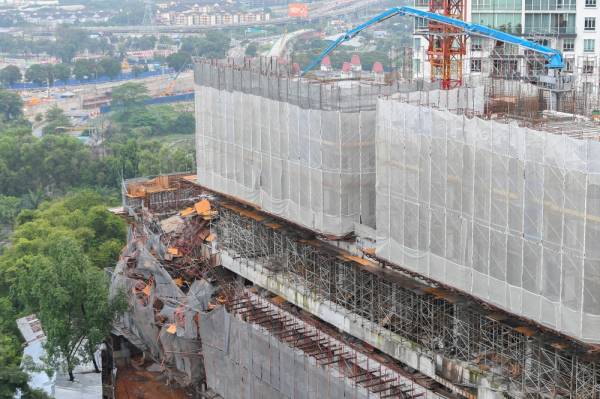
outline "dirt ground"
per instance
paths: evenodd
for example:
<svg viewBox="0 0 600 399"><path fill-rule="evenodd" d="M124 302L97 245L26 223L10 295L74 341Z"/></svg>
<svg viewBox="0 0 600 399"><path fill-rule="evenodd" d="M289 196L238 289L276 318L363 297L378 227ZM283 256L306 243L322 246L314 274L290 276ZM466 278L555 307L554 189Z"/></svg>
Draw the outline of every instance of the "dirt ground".
<svg viewBox="0 0 600 399"><path fill-rule="evenodd" d="M186 399L190 397L181 389L172 388L166 385L166 380L162 374L143 370L138 370L131 368L119 369L117 373L116 390L115 388L116 399Z"/></svg>

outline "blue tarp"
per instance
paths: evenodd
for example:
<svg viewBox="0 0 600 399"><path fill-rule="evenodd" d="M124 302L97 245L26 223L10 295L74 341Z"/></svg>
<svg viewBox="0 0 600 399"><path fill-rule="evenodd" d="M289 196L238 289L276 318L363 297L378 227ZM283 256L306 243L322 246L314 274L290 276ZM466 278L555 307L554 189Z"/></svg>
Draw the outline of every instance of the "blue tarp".
<svg viewBox="0 0 600 399"><path fill-rule="evenodd" d="M60 81L62 80L55 81L52 87L62 87L76 85L98 84L102 83L140 79L162 75L176 73L176 71L170 68L165 68L164 70L143 72L137 74L131 73L123 73L112 79L108 77L101 77L94 79L79 80L75 79L70 79L66 81ZM17 90L30 89L45 89L47 85L30 82L28 83L16 83L10 86L10 89Z"/></svg>

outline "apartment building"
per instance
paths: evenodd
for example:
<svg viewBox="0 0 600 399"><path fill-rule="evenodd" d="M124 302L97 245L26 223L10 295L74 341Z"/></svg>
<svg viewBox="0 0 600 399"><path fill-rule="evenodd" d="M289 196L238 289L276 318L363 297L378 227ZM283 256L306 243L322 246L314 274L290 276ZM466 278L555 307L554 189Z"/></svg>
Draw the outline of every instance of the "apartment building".
<svg viewBox="0 0 600 399"><path fill-rule="evenodd" d="M522 36L540 43L563 51L567 66L565 70L576 76L578 82L588 83L598 86L600 82L600 0L474 0L467 3L467 21L488 26L516 35ZM499 43L489 40L474 37L469 40L464 68L466 74L496 74L512 78L533 77L543 68L541 60L536 60L534 55L514 46ZM427 40L418 35L427 25L427 21L417 20L415 27L416 36L415 41L416 56L413 69L418 76L429 77L430 71L427 62ZM416 0L415 6L426 9L429 2L422 0Z"/></svg>
<svg viewBox="0 0 600 399"><path fill-rule="evenodd" d="M160 20L164 23L175 25L184 25L188 26L197 25L226 25L250 23L265 21L270 20L270 14L263 12L255 12L237 13L205 11L192 9L180 12L173 12L161 14Z"/></svg>

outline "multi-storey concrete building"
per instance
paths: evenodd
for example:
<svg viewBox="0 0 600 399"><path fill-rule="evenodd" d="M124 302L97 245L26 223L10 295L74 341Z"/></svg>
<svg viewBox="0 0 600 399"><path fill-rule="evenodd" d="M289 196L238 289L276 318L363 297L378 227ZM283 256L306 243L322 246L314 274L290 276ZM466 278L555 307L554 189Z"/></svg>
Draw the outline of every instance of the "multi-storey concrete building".
<svg viewBox="0 0 600 399"><path fill-rule="evenodd" d="M577 82L597 86L600 82L600 17L599 0L475 0L467 3L466 17L467 21L492 27L516 35L520 35L563 51L567 64L566 71L575 75ZM517 78L526 77L532 78L539 74L541 63L523 50L507 45L500 45L491 40L474 37L469 42L464 68L465 74L497 74L503 77ZM415 41L416 56L413 71L419 76L427 78L431 75L427 61L427 40L419 37ZM422 34L428 24L425 20L417 20L414 31L418 34ZM428 8L428 1L416 0L415 5L421 8Z"/></svg>

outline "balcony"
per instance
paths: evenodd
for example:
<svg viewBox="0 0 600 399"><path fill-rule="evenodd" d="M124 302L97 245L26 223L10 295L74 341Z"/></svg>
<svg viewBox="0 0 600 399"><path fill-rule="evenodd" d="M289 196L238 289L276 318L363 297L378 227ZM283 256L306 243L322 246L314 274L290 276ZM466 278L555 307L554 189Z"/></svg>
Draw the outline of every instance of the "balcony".
<svg viewBox="0 0 600 399"><path fill-rule="evenodd" d="M524 30L523 34L527 36L557 36L557 35L561 36L576 35L575 26L564 27L548 26L532 26L526 24Z"/></svg>

